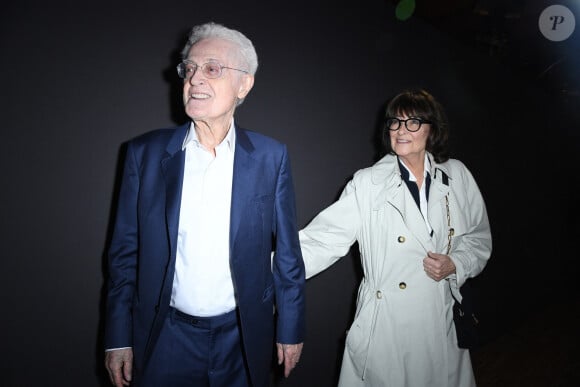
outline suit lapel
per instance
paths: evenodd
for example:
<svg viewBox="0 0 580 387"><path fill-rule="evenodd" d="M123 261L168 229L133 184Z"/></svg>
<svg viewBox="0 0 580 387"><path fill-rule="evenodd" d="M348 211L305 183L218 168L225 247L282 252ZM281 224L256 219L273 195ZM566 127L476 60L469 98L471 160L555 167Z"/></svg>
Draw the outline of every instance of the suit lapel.
<svg viewBox="0 0 580 387"><path fill-rule="evenodd" d="M245 207L250 200L252 192L251 188L255 182L255 174L252 169L255 165L255 160L251 157L255 148L248 137L245 131L236 128L236 145L234 159L232 190L231 212L230 225L230 243L232 248L241 223Z"/></svg>
<svg viewBox="0 0 580 387"><path fill-rule="evenodd" d="M183 177L185 154L182 150L182 145L189 126L189 123L177 128L169 141L165 150L166 154L161 158L160 165L166 189L165 218L170 247L168 268L165 273L156 315L152 326L151 333L146 345L144 363L147 363L151 352L151 348L155 346L160 331L169 308L173 280L175 268L175 263L179 215Z"/></svg>
<svg viewBox="0 0 580 387"><path fill-rule="evenodd" d="M174 258L177 239L177 232L182 189L185 153L182 149L182 145L189 126L189 123L178 128L176 132L169 142L166 150L168 155L161 160L161 170L162 168L166 189L166 222L172 251L170 256Z"/></svg>

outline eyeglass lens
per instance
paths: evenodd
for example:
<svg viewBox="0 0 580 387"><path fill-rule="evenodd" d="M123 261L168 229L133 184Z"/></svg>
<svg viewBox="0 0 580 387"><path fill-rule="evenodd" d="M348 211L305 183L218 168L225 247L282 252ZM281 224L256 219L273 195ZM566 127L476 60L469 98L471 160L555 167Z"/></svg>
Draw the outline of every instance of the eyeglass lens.
<svg viewBox="0 0 580 387"><path fill-rule="evenodd" d="M209 62L199 66L195 64L181 62L177 68L179 76L184 79L188 79L192 77L199 68L201 68L201 71L204 76L211 79L218 78L221 76L222 68L218 63Z"/></svg>
<svg viewBox="0 0 580 387"><path fill-rule="evenodd" d="M391 130L397 130L401 127L401 123L404 123L406 128L410 131L414 132L419 130L421 126L422 122L418 119L410 118L405 120L401 120L397 118L389 118L386 123L387 123L388 128Z"/></svg>

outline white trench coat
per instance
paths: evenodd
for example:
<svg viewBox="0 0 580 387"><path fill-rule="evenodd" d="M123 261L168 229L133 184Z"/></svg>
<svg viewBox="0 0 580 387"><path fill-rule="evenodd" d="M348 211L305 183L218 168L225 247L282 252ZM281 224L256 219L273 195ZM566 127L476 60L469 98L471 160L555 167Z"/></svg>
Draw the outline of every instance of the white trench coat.
<svg viewBox="0 0 580 387"><path fill-rule="evenodd" d="M458 289L467 278L477 276L486 265L491 253L491 234L484 201L474 179L462 162L452 159L438 165L429 153L431 183L428 202L428 220L434 231L431 237L419 208L401 177L396 156L387 155L371 167L357 171L338 200L315 217L299 234L308 279L322 271L347 254L354 241L358 242L364 276L358 291L356 314L347 336L339 385L346 387L368 386L411 387L460 387L475 386L469 351L458 348L453 320L451 292L461 299ZM448 196L451 227L455 230L451 240L450 256L456 267L456 274L438 282L428 277L424 271L422 262L428 251L446 254L449 231L445 196ZM448 185L443 183L443 171L448 177Z"/></svg>

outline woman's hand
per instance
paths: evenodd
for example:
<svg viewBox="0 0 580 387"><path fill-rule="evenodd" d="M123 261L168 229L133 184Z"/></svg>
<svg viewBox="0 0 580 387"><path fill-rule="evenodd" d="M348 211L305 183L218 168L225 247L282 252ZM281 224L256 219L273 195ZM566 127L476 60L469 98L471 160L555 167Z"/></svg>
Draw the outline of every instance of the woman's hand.
<svg viewBox="0 0 580 387"><path fill-rule="evenodd" d="M429 251L427 255L423 260L423 266L425 271L428 276L436 281L439 281L443 279L456 272L456 268L455 265L448 255L443 254L439 254Z"/></svg>

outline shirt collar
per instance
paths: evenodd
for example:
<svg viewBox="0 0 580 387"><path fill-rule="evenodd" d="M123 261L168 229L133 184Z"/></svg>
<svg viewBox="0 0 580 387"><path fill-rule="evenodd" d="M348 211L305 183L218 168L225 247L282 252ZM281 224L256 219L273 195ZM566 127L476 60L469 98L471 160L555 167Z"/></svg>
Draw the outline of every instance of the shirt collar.
<svg viewBox="0 0 580 387"><path fill-rule="evenodd" d="M182 146L182 150L185 150L190 143L194 143L198 146L200 146L200 143L198 139L197 134L194 127L194 123L191 122L190 126L183 142ZM233 118L230 127L226 136L222 142L218 146L226 145L229 150L233 151L235 147L235 138L236 140L235 131L235 126Z"/></svg>

